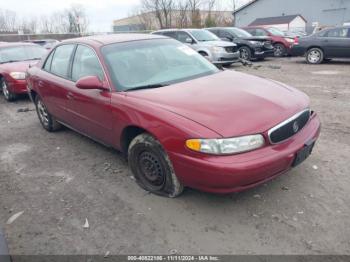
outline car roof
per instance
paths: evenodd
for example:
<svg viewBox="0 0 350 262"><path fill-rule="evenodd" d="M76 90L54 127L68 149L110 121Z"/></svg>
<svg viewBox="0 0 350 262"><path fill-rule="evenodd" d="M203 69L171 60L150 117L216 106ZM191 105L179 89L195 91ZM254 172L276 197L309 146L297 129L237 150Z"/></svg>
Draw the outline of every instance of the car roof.
<svg viewBox="0 0 350 262"><path fill-rule="evenodd" d="M157 39L166 39L168 38L162 36L149 34L140 34L128 33L124 33L122 34L118 34L100 35L83 37L70 39L62 41L62 43L83 43L91 45L97 47L115 43L127 42L136 41L146 40Z"/></svg>
<svg viewBox="0 0 350 262"><path fill-rule="evenodd" d="M37 47L37 45L32 43L20 42L0 42L0 46L1 48L6 47L24 46L33 46Z"/></svg>

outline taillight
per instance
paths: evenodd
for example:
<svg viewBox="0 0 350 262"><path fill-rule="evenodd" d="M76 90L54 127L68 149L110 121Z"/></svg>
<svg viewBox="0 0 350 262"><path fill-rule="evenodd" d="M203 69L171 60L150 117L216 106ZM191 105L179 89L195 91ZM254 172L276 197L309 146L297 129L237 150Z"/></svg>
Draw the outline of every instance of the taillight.
<svg viewBox="0 0 350 262"><path fill-rule="evenodd" d="M296 37L294 39L294 45L298 45L299 43L299 39L300 38Z"/></svg>

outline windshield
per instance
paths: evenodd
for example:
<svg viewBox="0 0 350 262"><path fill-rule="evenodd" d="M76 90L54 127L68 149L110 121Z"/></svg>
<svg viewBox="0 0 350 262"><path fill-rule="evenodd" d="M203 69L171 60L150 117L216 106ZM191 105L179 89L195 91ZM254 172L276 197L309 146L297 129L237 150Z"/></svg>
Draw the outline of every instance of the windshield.
<svg viewBox="0 0 350 262"><path fill-rule="evenodd" d="M229 28L228 30L238 37L241 38L248 37L252 37L252 35L246 31L238 28Z"/></svg>
<svg viewBox="0 0 350 262"><path fill-rule="evenodd" d="M279 36L285 36L285 33L280 30L276 28L271 28L267 29L272 35Z"/></svg>
<svg viewBox="0 0 350 262"><path fill-rule="evenodd" d="M0 48L0 63L14 62L19 61L29 60L40 59L45 55L47 51L43 48L38 46L34 46L24 45L22 46L15 46Z"/></svg>
<svg viewBox="0 0 350 262"><path fill-rule="evenodd" d="M216 41L220 40L217 36L210 32L206 30L194 29L196 30L188 30L188 32L192 34L195 39L200 42L211 41Z"/></svg>
<svg viewBox="0 0 350 262"><path fill-rule="evenodd" d="M171 39L158 39L156 40L150 40L111 44L103 47L102 52L105 58L113 83L118 90L123 91L130 89L135 89L147 86L150 88L164 86L212 74L220 71L213 65L191 48L176 41Z"/></svg>

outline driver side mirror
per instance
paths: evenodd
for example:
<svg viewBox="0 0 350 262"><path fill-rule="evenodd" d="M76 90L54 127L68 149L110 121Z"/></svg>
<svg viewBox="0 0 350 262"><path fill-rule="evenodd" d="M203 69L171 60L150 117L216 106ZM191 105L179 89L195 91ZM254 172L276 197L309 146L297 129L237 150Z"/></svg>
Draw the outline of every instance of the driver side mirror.
<svg viewBox="0 0 350 262"><path fill-rule="evenodd" d="M193 39L189 37L187 37L185 41L185 42L189 44L193 44Z"/></svg>
<svg viewBox="0 0 350 262"><path fill-rule="evenodd" d="M109 90L97 76L87 76L79 79L76 83L76 87L80 89L87 90L91 90L96 89L98 90L109 91Z"/></svg>

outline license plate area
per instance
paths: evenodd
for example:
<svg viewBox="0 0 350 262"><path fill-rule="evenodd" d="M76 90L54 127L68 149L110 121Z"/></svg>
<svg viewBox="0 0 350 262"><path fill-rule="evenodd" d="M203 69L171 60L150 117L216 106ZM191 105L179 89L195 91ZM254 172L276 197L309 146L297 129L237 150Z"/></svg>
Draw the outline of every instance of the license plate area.
<svg viewBox="0 0 350 262"><path fill-rule="evenodd" d="M307 159L311 154L315 144L315 142L313 141L306 144L305 145L301 150L297 152L295 158L293 162L292 167L295 167L299 165Z"/></svg>

